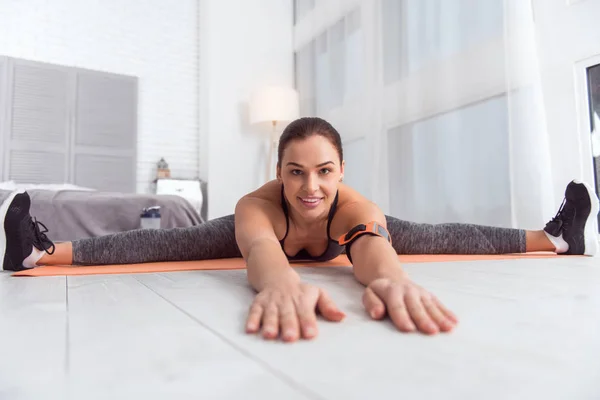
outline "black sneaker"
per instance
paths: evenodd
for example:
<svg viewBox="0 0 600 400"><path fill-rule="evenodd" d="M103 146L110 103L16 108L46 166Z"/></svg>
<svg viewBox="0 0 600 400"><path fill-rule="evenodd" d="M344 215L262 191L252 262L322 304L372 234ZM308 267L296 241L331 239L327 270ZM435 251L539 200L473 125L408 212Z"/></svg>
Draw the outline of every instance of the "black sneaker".
<svg viewBox="0 0 600 400"><path fill-rule="evenodd" d="M23 262L32 252L34 247L41 251L45 251L49 254L53 254L55 249L53 242L49 240L45 233L49 231L42 223L32 218L29 212L31 203L28 193L24 192L14 192L0 205L0 222L3 226L0 230L0 259L3 259L2 269L5 270L17 271L27 269L23 266Z"/></svg>
<svg viewBox="0 0 600 400"><path fill-rule="evenodd" d="M544 231L553 236L558 237L562 236L563 240L569 245L569 249L563 254L574 255L587 255L592 256L597 254L599 245L598 240L598 234L595 222L599 211L599 203L598 198L590 186L585 183L577 181L572 181L568 185L565 191L565 198L558 212L554 218L546 224Z"/></svg>

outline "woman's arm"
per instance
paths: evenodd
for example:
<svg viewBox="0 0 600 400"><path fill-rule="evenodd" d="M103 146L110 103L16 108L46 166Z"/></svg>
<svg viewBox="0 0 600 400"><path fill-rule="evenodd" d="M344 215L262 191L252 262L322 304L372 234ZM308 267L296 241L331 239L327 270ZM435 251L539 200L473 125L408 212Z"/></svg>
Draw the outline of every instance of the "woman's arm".
<svg viewBox="0 0 600 400"><path fill-rule="evenodd" d="M292 269L275 234L272 221L275 211L270 203L263 199L245 196L237 203L235 211L235 228L236 240L247 265L247 273L249 282L255 290L261 292L267 285L288 283L297 284L300 280L298 274Z"/></svg>
<svg viewBox="0 0 600 400"><path fill-rule="evenodd" d="M277 216L278 210L266 200L246 196L237 203L235 217L236 240L247 265L247 274L250 284L259 292L251 306L246 324L246 332L255 333L261 329L264 337L270 339L280 336L284 341L294 341L301 337L309 339L317 335L316 308L329 321L341 321L344 315L324 291L314 286L301 283L298 275L291 267L276 236L272 222Z"/></svg>
<svg viewBox="0 0 600 400"><path fill-rule="evenodd" d="M367 286L375 280L383 278L389 279L397 281L409 278L406 273L402 268L400 262L394 249L385 238L368 235L363 235L354 242L351 247L352 254L354 275L358 281Z"/></svg>
<svg viewBox="0 0 600 400"><path fill-rule="evenodd" d="M370 316L375 319L381 319L387 313L396 326L402 331L409 332L418 329L424 333L433 334L438 332L451 330L457 322L456 316L449 310L434 296L411 281L401 267L396 253L391 244L383 237L368 235L361 235L351 244L350 251L353 262L353 269L356 279L367 287L363 296L363 303ZM338 226L345 226L346 232L356 225L376 221L387 230L385 216L372 202L362 201L349 204L343 208L341 215L336 215L345 223Z"/></svg>
<svg viewBox="0 0 600 400"><path fill-rule="evenodd" d="M358 281L367 286L374 280L384 278L395 280L408 279L407 275L402 268L395 251L389 242L384 237L363 234L354 241L351 246L351 253L354 275ZM337 216L343 218L345 229L343 233L348 231L357 225L375 221L387 229L385 216L376 205L370 202L365 201L346 205Z"/></svg>

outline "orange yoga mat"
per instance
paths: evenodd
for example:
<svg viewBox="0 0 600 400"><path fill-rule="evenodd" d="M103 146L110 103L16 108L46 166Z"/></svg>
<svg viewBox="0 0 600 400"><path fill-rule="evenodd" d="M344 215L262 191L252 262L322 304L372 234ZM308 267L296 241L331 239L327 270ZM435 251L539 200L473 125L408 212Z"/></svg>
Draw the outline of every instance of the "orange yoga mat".
<svg viewBox="0 0 600 400"><path fill-rule="evenodd" d="M90 266L44 266L14 273L13 276L55 276L78 275L147 273L201 270L228 270L245 269L246 265L242 258L231 258L227 259L220 259L196 261L174 262L163 262L136 264ZM551 258L560 257L554 253L537 252L533 253L494 255L399 255L399 260L403 263L449 262L456 261L501 260L532 258ZM293 267L317 267L350 266L350 262L345 255L341 255L330 261L322 263L293 263Z"/></svg>

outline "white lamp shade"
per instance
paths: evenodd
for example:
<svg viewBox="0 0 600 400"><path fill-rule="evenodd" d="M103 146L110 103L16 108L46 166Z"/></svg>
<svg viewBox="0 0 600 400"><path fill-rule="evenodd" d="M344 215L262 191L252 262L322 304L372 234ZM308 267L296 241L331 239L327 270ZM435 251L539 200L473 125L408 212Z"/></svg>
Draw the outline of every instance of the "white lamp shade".
<svg viewBox="0 0 600 400"><path fill-rule="evenodd" d="M297 91L291 88L275 86L270 86L252 93L249 105L249 118L250 124L254 124L274 121L278 122L285 121L293 121L299 117L299 99Z"/></svg>

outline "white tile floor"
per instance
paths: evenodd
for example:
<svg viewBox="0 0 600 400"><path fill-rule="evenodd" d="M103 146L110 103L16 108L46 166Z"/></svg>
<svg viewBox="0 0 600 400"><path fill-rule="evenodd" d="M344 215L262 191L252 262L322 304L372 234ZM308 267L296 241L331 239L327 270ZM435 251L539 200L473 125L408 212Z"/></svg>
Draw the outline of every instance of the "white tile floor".
<svg viewBox="0 0 600 400"><path fill-rule="evenodd" d="M460 316L461 322L454 333L432 337L400 334L387 322L372 322L366 317L361 302L362 289L346 268L300 268L304 280L324 286L348 316L342 324L320 323L320 335L315 341L290 344L271 342L243 334L243 323L253 294L246 283L244 271L201 271L155 274L28 278L0 274L0 399L321 399L600 399L600 258L562 258L556 259L417 264L405 266L414 279L435 293Z"/></svg>

